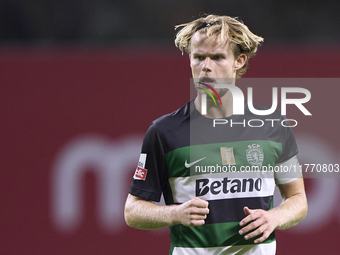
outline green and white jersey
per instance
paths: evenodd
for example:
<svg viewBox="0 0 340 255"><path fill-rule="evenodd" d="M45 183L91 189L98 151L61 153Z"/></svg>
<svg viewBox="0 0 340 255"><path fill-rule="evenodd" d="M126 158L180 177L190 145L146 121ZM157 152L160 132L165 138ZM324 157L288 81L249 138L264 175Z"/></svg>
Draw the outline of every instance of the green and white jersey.
<svg viewBox="0 0 340 255"><path fill-rule="evenodd" d="M294 157L298 151L292 129L281 125L283 118L277 111L269 116L254 116L245 106L245 115L239 116L233 116L223 119L227 123L234 123L230 125L213 125L213 119L206 118L199 113L191 101L178 110L154 121L150 126L145 136L139 161L130 189L130 194L148 200L159 202L162 194L167 205L182 203L197 197L208 201L210 211L204 225L195 227L188 227L181 225L170 226L171 243L170 254L275 254L276 245L274 231L266 241L260 244L254 244L254 240L259 237L247 240L237 233L240 229L239 223L245 216L243 209L246 205L251 209L260 209L269 210L273 205L273 198L275 183L287 183L296 179L291 176L280 176L271 171L262 171L274 167ZM262 127L251 127L247 124L250 119L264 120ZM270 119L278 121L264 121L266 119Z"/></svg>

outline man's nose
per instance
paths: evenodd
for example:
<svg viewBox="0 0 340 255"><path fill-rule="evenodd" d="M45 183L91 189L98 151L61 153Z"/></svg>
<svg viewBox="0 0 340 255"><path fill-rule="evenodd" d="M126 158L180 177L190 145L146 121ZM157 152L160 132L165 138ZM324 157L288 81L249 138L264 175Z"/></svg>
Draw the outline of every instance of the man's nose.
<svg viewBox="0 0 340 255"><path fill-rule="evenodd" d="M207 72L211 72L211 59L207 57L207 59L206 57L203 63L202 71Z"/></svg>

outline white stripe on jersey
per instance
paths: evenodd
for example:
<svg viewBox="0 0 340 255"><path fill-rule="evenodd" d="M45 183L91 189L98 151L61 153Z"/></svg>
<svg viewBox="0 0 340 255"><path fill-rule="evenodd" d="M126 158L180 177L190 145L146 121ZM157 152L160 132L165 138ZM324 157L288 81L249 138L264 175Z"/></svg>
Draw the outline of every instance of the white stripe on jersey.
<svg viewBox="0 0 340 255"><path fill-rule="evenodd" d="M276 251L276 241L270 243L266 243L255 245L241 245L221 247L198 248L175 247L173 251L172 255L252 255L256 254L267 255L275 255Z"/></svg>
<svg viewBox="0 0 340 255"><path fill-rule="evenodd" d="M206 200L233 199L234 198L263 197L272 196L274 193L275 185L274 178L264 178L265 175L248 174L244 175L237 174L231 175L236 177L229 177L230 173L227 174L196 175L187 177L174 177L169 179L173 197L175 203L183 203L196 197ZM241 185L240 192L234 192L238 185ZM248 179L253 179L249 181Z"/></svg>

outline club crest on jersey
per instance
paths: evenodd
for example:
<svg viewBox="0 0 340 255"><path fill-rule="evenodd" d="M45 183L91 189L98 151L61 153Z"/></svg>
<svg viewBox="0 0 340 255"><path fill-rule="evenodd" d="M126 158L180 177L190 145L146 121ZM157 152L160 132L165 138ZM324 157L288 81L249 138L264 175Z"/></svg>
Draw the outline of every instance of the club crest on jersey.
<svg viewBox="0 0 340 255"><path fill-rule="evenodd" d="M221 156L223 165L234 165L236 164L234 155L233 148L224 147L220 147Z"/></svg>
<svg viewBox="0 0 340 255"><path fill-rule="evenodd" d="M248 145L248 149L246 151L246 155L247 161L248 161L250 165L258 166L262 165L264 158L264 154L262 149L261 149L259 144L250 144L252 145Z"/></svg>

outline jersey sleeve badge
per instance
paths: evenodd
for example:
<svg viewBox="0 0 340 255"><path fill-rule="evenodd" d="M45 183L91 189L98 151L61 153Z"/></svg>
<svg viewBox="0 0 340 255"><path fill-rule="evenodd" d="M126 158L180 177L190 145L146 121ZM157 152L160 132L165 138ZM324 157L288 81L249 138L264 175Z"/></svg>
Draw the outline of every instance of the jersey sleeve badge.
<svg viewBox="0 0 340 255"><path fill-rule="evenodd" d="M141 152L139 160L138 165L134 174L133 179L137 180L141 180L145 181L147 174L147 169L145 169L145 165L146 159L147 154Z"/></svg>

